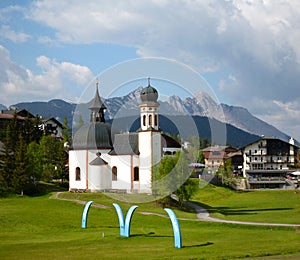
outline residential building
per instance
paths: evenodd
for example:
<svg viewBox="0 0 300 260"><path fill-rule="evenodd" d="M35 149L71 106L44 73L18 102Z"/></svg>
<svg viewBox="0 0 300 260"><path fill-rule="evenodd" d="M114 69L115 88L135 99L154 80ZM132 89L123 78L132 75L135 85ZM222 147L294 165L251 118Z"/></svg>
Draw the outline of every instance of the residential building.
<svg viewBox="0 0 300 260"><path fill-rule="evenodd" d="M296 156L298 151L298 147L294 145L294 141L291 137L290 143L276 138L266 137L262 137L262 138L249 144L243 148L244 165L243 166L243 176L247 179L250 189L271 188L286 188L291 185L286 176L291 172L290 167L295 165L296 161Z"/></svg>
<svg viewBox="0 0 300 260"><path fill-rule="evenodd" d="M224 161L230 157L234 158L238 158L239 153L237 149L230 146L224 146L214 145L216 146L211 146L204 149L203 150L205 161L205 168L207 172L213 174L217 171L220 166L224 165ZM237 165L238 160L236 159L235 160L236 162L235 165L237 167L240 165ZM240 153L240 157L242 157L241 155Z"/></svg>
<svg viewBox="0 0 300 260"><path fill-rule="evenodd" d="M52 117L53 118L41 118L41 122L40 129L47 135L51 135L55 137L57 138L55 139L61 140L63 137L63 133L62 135L63 129L63 125L56 119Z"/></svg>

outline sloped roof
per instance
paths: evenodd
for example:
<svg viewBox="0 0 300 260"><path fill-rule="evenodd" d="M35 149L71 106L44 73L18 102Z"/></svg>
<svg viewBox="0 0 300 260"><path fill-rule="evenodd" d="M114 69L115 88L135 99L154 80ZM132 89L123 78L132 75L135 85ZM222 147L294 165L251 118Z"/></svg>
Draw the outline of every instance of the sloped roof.
<svg viewBox="0 0 300 260"><path fill-rule="evenodd" d="M73 142L72 147L74 149L111 149L113 148L112 139L111 125L107 123L99 122L94 122L86 125L84 125L79 129L78 129L73 138Z"/></svg>
<svg viewBox="0 0 300 260"><path fill-rule="evenodd" d="M113 155L132 155L136 154L137 155L139 154L138 145L138 133L126 133L122 134L116 134L114 138L114 145L113 143L114 149L108 154Z"/></svg>
<svg viewBox="0 0 300 260"><path fill-rule="evenodd" d="M53 118L42 118L42 120L41 120L44 124L50 121L52 121L60 127L63 128L62 122L61 124L56 118L52 117Z"/></svg>
<svg viewBox="0 0 300 260"><path fill-rule="evenodd" d="M99 156L98 157L94 159L94 160L89 163L91 165L96 166L107 165L108 163Z"/></svg>
<svg viewBox="0 0 300 260"><path fill-rule="evenodd" d="M27 110L25 109L9 109L7 110L2 110L1 113L4 114L8 114L12 115L16 113L18 116L25 117L33 118L36 117Z"/></svg>
<svg viewBox="0 0 300 260"><path fill-rule="evenodd" d="M89 109L94 110L94 109L96 110L100 110L100 108L105 109L106 109L106 108L100 97L98 89L98 86L96 89L96 92L94 97L92 101L91 102L91 106L90 104Z"/></svg>
<svg viewBox="0 0 300 260"><path fill-rule="evenodd" d="M181 148L181 146L176 140L169 136L165 134L162 134L162 145L163 147L172 148Z"/></svg>

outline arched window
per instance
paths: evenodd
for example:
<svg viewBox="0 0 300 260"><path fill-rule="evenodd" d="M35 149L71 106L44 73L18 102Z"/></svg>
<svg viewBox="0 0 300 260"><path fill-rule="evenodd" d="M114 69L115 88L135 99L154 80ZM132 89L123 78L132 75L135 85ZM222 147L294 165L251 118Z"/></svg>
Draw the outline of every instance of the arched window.
<svg viewBox="0 0 300 260"><path fill-rule="evenodd" d="M152 126L152 115L149 115L149 126Z"/></svg>
<svg viewBox="0 0 300 260"><path fill-rule="evenodd" d="M143 126L146 126L146 115L144 115L143 118Z"/></svg>
<svg viewBox="0 0 300 260"><path fill-rule="evenodd" d="M134 181L139 181L139 167L134 167Z"/></svg>
<svg viewBox="0 0 300 260"><path fill-rule="evenodd" d="M117 167L115 166L113 167L112 168L112 181L117 181Z"/></svg>
<svg viewBox="0 0 300 260"><path fill-rule="evenodd" d="M80 181L81 179L81 171L79 167L76 167L75 172L75 179L76 181Z"/></svg>
<svg viewBox="0 0 300 260"><path fill-rule="evenodd" d="M156 114L154 117L154 123L156 127L158 124L158 116Z"/></svg>

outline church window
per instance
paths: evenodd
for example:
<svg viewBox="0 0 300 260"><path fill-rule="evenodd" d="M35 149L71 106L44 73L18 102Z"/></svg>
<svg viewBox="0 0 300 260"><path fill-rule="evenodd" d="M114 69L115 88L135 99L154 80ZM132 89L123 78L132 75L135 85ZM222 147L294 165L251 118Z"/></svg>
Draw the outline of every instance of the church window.
<svg viewBox="0 0 300 260"><path fill-rule="evenodd" d="M112 181L117 181L117 167L115 166L113 167L112 168Z"/></svg>
<svg viewBox="0 0 300 260"><path fill-rule="evenodd" d="M144 115L143 118L143 126L146 126L146 115Z"/></svg>
<svg viewBox="0 0 300 260"><path fill-rule="evenodd" d="M75 179L76 181L80 181L81 179L81 171L79 167L76 167L75 172Z"/></svg>
<svg viewBox="0 0 300 260"><path fill-rule="evenodd" d="M134 181L139 181L139 167L134 167Z"/></svg>
<svg viewBox="0 0 300 260"><path fill-rule="evenodd" d="M154 117L154 123L156 127L158 124L158 116L156 114Z"/></svg>
<svg viewBox="0 0 300 260"><path fill-rule="evenodd" d="M149 115L149 125L152 126L152 115Z"/></svg>

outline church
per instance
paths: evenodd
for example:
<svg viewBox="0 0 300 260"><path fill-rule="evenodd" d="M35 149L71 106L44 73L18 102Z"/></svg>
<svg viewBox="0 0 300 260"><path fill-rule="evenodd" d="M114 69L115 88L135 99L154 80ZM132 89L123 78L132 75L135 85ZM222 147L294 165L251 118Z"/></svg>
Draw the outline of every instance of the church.
<svg viewBox="0 0 300 260"><path fill-rule="evenodd" d="M96 85L96 93L89 106L90 114L90 122L80 127L73 136L72 145L69 151L69 191L83 191L92 192L107 191L133 193L151 193L152 167L157 165L165 154L171 154L181 150L181 145L173 139L162 132L159 127L159 114L158 91L150 85L150 79L148 79L148 86L143 88L140 94L141 99L140 108L140 129L136 132L120 133L105 121L104 114L106 107L102 101L98 89L98 82Z"/></svg>

